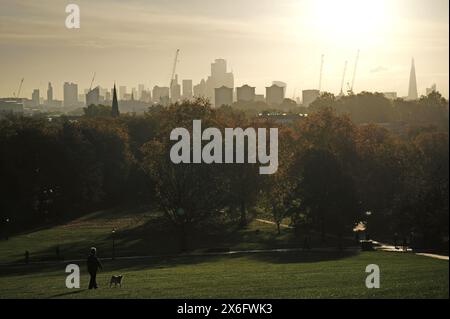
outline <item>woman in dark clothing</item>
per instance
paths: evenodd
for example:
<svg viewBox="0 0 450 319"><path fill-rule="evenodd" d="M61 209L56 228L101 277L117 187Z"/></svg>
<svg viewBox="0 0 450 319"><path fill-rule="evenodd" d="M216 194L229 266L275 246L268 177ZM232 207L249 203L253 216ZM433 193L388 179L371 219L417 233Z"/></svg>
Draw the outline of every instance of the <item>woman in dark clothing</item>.
<svg viewBox="0 0 450 319"><path fill-rule="evenodd" d="M89 289L96 289L98 288L97 284L96 279L97 272L99 268L102 269L102 265L99 259L97 258L96 249L97 248L93 247L92 246L90 254L87 259L87 265L88 271L90 275Z"/></svg>

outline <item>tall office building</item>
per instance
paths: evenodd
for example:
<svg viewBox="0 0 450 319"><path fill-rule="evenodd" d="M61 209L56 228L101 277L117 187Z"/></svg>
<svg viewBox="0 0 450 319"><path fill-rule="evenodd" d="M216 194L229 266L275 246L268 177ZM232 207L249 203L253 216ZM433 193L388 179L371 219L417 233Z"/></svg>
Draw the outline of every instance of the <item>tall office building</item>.
<svg viewBox="0 0 450 319"><path fill-rule="evenodd" d="M202 79L199 84L195 85L193 89L194 98L195 97L206 97L207 92L206 81L203 79Z"/></svg>
<svg viewBox="0 0 450 319"><path fill-rule="evenodd" d="M182 83L182 98L185 99L191 99L193 96L193 91L192 80L183 80Z"/></svg>
<svg viewBox="0 0 450 319"><path fill-rule="evenodd" d="M64 107L74 107L78 105L78 88L77 84L65 82L63 86L63 100Z"/></svg>
<svg viewBox="0 0 450 319"><path fill-rule="evenodd" d="M32 93L32 105L35 106L39 106L40 104L40 93L39 89L34 89Z"/></svg>
<svg viewBox="0 0 450 319"><path fill-rule="evenodd" d="M89 91L86 95L86 106L95 105L101 104L100 103L100 90L99 86L98 86L93 89Z"/></svg>
<svg viewBox="0 0 450 319"><path fill-rule="evenodd" d="M175 77L171 83L170 92L170 98L172 103L174 103L180 100L181 98L181 87L178 82L178 75L175 75Z"/></svg>
<svg viewBox="0 0 450 319"><path fill-rule="evenodd" d="M119 86L119 98L120 100L124 100L125 98L125 94L126 96L127 92L126 86Z"/></svg>
<svg viewBox="0 0 450 319"><path fill-rule="evenodd" d="M51 84L49 81L48 85L47 94L47 104L51 104L51 103L53 100L53 89Z"/></svg>
<svg viewBox="0 0 450 319"><path fill-rule="evenodd" d="M145 89L145 88L144 84L138 84L138 94L135 98L138 100L143 100L142 98L143 92Z"/></svg>
<svg viewBox="0 0 450 319"><path fill-rule="evenodd" d="M410 73L409 84L408 96L407 99L410 100L417 100L418 98L418 94L416 77L415 64L414 58L413 57L412 61Z"/></svg>
<svg viewBox="0 0 450 319"><path fill-rule="evenodd" d="M244 85L236 88L237 94L237 101L240 102L251 102L255 100L255 87L252 87L246 84Z"/></svg>
<svg viewBox="0 0 450 319"><path fill-rule="evenodd" d="M169 87L164 87L154 86L152 93L153 101L155 103L157 103L165 106L168 105L169 99L169 94L170 90Z"/></svg>
<svg viewBox="0 0 450 319"><path fill-rule="evenodd" d="M215 89L215 107L219 107L223 105L227 105L231 106L233 102L233 88L223 86Z"/></svg>
<svg viewBox="0 0 450 319"><path fill-rule="evenodd" d="M266 103L269 105L280 105L283 103L284 97L284 88L280 86L273 84L272 86L268 87L266 87Z"/></svg>
<svg viewBox="0 0 450 319"><path fill-rule="evenodd" d="M234 88L234 77L232 72L227 72L227 64L226 60L222 59L216 59L211 65L211 74L208 78L206 82L206 88L207 90L206 95L211 101L215 101L214 95L215 93L215 89L224 86L230 88Z"/></svg>
<svg viewBox="0 0 450 319"><path fill-rule="evenodd" d="M286 95L286 91L287 85L285 82L279 81L272 81L272 85L276 85L283 88L284 94L285 95Z"/></svg>

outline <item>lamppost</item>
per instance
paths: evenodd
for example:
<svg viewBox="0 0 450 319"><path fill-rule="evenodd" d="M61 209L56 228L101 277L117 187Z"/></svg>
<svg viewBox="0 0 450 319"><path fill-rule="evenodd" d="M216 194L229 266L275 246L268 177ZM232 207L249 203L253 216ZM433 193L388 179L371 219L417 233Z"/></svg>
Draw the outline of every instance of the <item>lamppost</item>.
<svg viewBox="0 0 450 319"><path fill-rule="evenodd" d="M116 232L114 228L113 229L111 233L112 237L112 260L116 259L115 258L115 234Z"/></svg>
<svg viewBox="0 0 450 319"><path fill-rule="evenodd" d="M366 223L366 240L370 240L370 238L368 230L369 219L372 214L372 212L370 211L366 211L365 215L366 215L367 218Z"/></svg>

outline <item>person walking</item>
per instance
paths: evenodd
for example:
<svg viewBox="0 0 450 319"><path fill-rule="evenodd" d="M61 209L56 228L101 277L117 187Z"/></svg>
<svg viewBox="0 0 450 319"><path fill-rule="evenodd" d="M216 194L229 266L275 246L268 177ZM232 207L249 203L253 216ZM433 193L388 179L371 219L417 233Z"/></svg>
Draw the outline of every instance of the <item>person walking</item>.
<svg viewBox="0 0 450 319"><path fill-rule="evenodd" d="M103 269L102 265L100 261L97 256L97 249L94 247L92 247L89 255L87 259L87 266L89 274L90 274L89 289L97 289L98 287L96 280L96 277L98 269Z"/></svg>

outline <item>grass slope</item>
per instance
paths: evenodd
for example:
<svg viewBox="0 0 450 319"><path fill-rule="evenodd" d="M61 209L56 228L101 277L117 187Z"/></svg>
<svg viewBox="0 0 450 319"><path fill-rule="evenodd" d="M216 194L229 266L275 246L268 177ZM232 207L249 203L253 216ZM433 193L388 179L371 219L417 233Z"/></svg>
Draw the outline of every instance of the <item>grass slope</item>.
<svg viewBox="0 0 450 319"><path fill-rule="evenodd" d="M200 256L156 257L145 259L104 261L105 270L98 275L100 289L93 291L85 290L89 278L83 261L80 265L82 288L70 290L65 287L65 262L59 262L24 265L0 265L0 298L448 298L449 267L448 262L410 254L375 252L341 254L337 252L292 252L288 253L264 253L223 256ZM175 230L170 230L159 214L146 209L134 210L118 209L98 212L62 225L18 235L7 241L0 241L0 263L23 262L24 250L30 251L32 261L54 260L57 244L65 259L84 259L90 246L98 247L101 257L109 257L111 253L111 229L117 229L116 256L177 254L178 250L178 241ZM226 247L234 250L276 248L301 247L302 239L296 239L289 229L283 229L282 234L277 236L275 226L254 221L245 229L211 229L206 232L192 232L189 245L195 253L211 248ZM365 269L368 264L378 264L381 270L381 289L366 289L365 284ZM125 274L124 288L107 288L107 282L112 274ZM330 239L326 245L334 245ZM315 248L319 242L313 242Z"/></svg>
<svg viewBox="0 0 450 319"><path fill-rule="evenodd" d="M449 298L448 283L448 262L410 254L378 252L366 252L350 256L310 252L308 253L267 253L241 256L199 257L184 257L165 259L105 262L105 270L98 275L100 289L93 291L85 289L89 279L86 270L82 264L81 289L65 289L65 264L46 266L33 265L11 267L1 272L0 279L1 292L0 297L5 298ZM379 264L381 271L381 289L366 289L365 284L365 267L371 263ZM124 288L108 288L107 283L112 274L125 274Z"/></svg>

